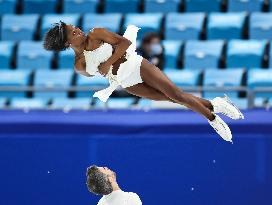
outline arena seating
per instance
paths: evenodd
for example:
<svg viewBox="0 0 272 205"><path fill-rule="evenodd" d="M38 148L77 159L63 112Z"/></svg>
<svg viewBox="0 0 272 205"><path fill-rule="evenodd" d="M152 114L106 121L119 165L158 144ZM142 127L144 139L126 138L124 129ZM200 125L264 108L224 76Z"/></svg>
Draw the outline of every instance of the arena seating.
<svg viewBox="0 0 272 205"><path fill-rule="evenodd" d="M227 52L226 63L227 61L227 67L243 67L248 68L253 67L262 67L262 65L264 58L265 49L267 42L264 40L252 40L248 41L242 40L231 40L228 45Z"/></svg>
<svg viewBox="0 0 272 205"><path fill-rule="evenodd" d="M65 72L68 80L61 85L66 86L90 86L94 88L104 88L108 86L108 82L101 77L89 78L75 74L73 68L74 58L72 48L59 53L45 51L42 47L42 42L45 32L55 23L61 21L81 27L86 33L95 27L104 27L121 35L130 23L140 27L137 44L139 46L144 33L151 31L158 32L162 37L164 49L164 66L163 71L179 85L189 85L202 86L215 84L219 86L223 85L256 87L256 80L262 86L270 86L268 78L272 65L272 49L271 45L272 33L272 12L266 1L260 0L243 1L239 0L220 1L214 0L169 0L165 1L149 0L140 1L136 0L66 0L62 1L54 0L47 1L41 0L26 0L22 1L7 0L0 2L1 23L0 28L0 69L2 76L10 76L7 80L1 81L1 86L8 85L40 85L47 84L58 85L61 80L58 74L49 81L46 76L52 73ZM8 102L14 97L31 97L35 98L41 94L47 99L57 100L59 96L68 100L91 97L94 92L90 87L90 91L64 92L59 93L19 92L10 92L8 96L6 92L1 92L1 96L7 97ZM238 100L242 100L240 105L244 106L245 95L238 92L231 92L231 96L235 96ZM265 99L269 99L270 93L258 93L256 102L261 102ZM215 92L203 92L204 96L209 97L219 94ZM233 79L227 78L224 82L225 75L231 76L233 71L236 75ZM198 76L185 79L183 76ZM215 83L221 81L221 85ZM194 73L195 69L199 74Z"/></svg>
<svg viewBox="0 0 272 205"><path fill-rule="evenodd" d="M197 86L199 81L200 73L200 71L198 70L185 70L181 71L173 70L166 70L165 73L176 85L181 86Z"/></svg>
<svg viewBox="0 0 272 205"><path fill-rule="evenodd" d="M44 49L43 50L42 42L32 41L23 41L19 43L18 48L18 52L16 61L17 63L17 67L22 68L26 67L33 68L50 68L51 66L51 62L53 57L53 53L49 52Z"/></svg>
<svg viewBox="0 0 272 205"><path fill-rule="evenodd" d="M163 1L165 0L160 1L156 0L145 0L144 7L144 12L148 13L157 12L161 12L165 13L172 12L177 12L179 11L180 1L178 0L171 0Z"/></svg>
<svg viewBox="0 0 272 205"><path fill-rule="evenodd" d="M164 55L165 65L163 65L167 68L177 68L178 66L178 62L180 54L181 47L182 45L182 41L166 40L163 41L164 51Z"/></svg>
<svg viewBox="0 0 272 205"><path fill-rule="evenodd" d="M47 106L48 100L44 98L12 98L11 102L10 103L10 108L17 109L43 109L47 108Z"/></svg>
<svg viewBox="0 0 272 205"><path fill-rule="evenodd" d="M92 29L90 28L98 27L102 27L107 29L113 32L117 32L117 34L120 30L122 15L118 13L119 14L86 14L83 16L83 20L82 27L84 32L88 32Z"/></svg>
<svg viewBox="0 0 272 205"><path fill-rule="evenodd" d="M220 61L222 57L224 42L221 40L217 40L213 41L187 41L185 45L184 54L184 67L187 68L215 68L220 67Z"/></svg>
<svg viewBox="0 0 272 205"><path fill-rule="evenodd" d="M114 13L118 12L123 13L134 13L138 12L139 2L139 0L105 0L105 7L104 9L105 13Z"/></svg>
<svg viewBox="0 0 272 205"><path fill-rule="evenodd" d="M271 87L272 85L272 69L267 70L253 69L248 72L248 81L247 81L249 88L256 88L267 87ZM258 97L262 97L268 99L268 98L272 98L272 93L270 92L264 92L260 93L257 93L256 96Z"/></svg>
<svg viewBox="0 0 272 205"><path fill-rule="evenodd" d="M21 15L8 14L3 16L2 15L1 30L1 40L11 40L15 41L22 40L34 40L34 36L37 29L39 15L35 14Z"/></svg>
<svg viewBox="0 0 272 205"><path fill-rule="evenodd" d="M244 72L244 70L242 69L237 69L218 70L214 70L210 69L205 71L204 74L204 78L203 85L206 86L214 86L221 87L219 86L237 87L241 85ZM218 96L222 96L222 92L216 92L206 91L203 93L206 98L212 98ZM228 94L231 97L237 98L239 96L237 91L229 91L224 93Z"/></svg>
<svg viewBox="0 0 272 205"><path fill-rule="evenodd" d="M29 84L30 76L30 71L25 71L27 70L22 71L6 70L1 70L0 73L0 86L26 86ZM5 97L9 98L10 97L26 97L26 92L15 92L3 91L5 92L0 92L0 97Z"/></svg>
<svg viewBox="0 0 272 205"><path fill-rule="evenodd" d="M224 39L228 40L233 39L242 39L245 26L246 14L247 13L242 12L239 12L235 13L211 13L208 17L207 34L207 38L210 39Z"/></svg>
<svg viewBox="0 0 272 205"><path fill-rule="evenodd" d="M184 14L174 13L169 13L166 17L166 22L165 27L166 29L165 34L165 38L168 40L179 40L200 39L200 35L203 29L205 14L203 13L188 13Z"/></svg>
<svg viewBox="0 0 272 205"><path fill-rule="evenodd" d="M249 31L250 39L267 39L271 40L272 38L272 14L270 13L252 13L250 16L250 23Z"/></svg>
<svg viewBox="0 0 272 205"><path fill-rule="evenodd" d="M41 0L22 0L25 2L22 5L22 9L24 13L37 13L41 14L54 13L56 12L57 2L56 0L45 0L47 1Z"/></svg>
<svg viewBox="0 0 272 205"><path fill-rule="evenodd" d="M79 22L80 16L79 14L46 14L48 15L44 15L42 19L41 32L41 36L45 36L44 35L48 29L52 27L52 24L57 23L61 20L67 24L71 24L77 26L78 26Z"/></svg>
<svg viewBox="0 0 272 205"><path fill-rule="evenodd" d="M54 98L54 99L50 108L55 109L63 109L61 108L68 109L89 109L90 107L90 103L91 99L89 98Z"/></svg>
<svg viewBox="0 0 272 205"><path fill-rule="evenodd" d="M251 12L258 11L262 11L264 0L252 0L248 1L240 0L228 0L228 11L232 12L243 11Z"/></svg>
<svg viewBox="0 0 272 205"><path fill-rule="evenodd" d="M9 68L11 67L12 55L15 43L12 41L0 41L0 70L3 68Z"/></svg>
<svg viewBox="0 0 272 205"><path fill-rule="evenodd" d="M129 24L132 24L137 26L141 28L138 33L137 38L141 39L142 38L144 33L149 32L155 32L160 33L161 31L161 24L163 16L163 14L161 13L151 13L149 14L128 14L125 16L125 20L123 30L124 31Z"/></svg>
<svg viewBox="0 0 272 205"><path fill-rule="evenodd" d="M67 70L61 69L63 70L38 70L35 72L34 81L34 85L37 86L43 86L47 88L49 88L53 86L56 86L63 87L71 85L73 72L72 70ZM42 92L36 91L38 92L34 92L34 96L37 97L42 97L46 99L49 99L53 97L67 97L68 93L64 91L58 92Z"/></svg>
<svg viewBox="0 0 272 205"><path fill-rule="evenodd" d="M99 0L80 0L82 1L76 0L64 0L63 3L63 13L95 13L99 4Z"/></svg>
<svg viewBox="0 0 272 205"><path fill-rule="evenodd" d="M221 3L221 1L215 0L185 0L186 3L185 4L186 12L215 12L220 11Z"/></svg>
<svg viewBox="0 0 272 205"><path fill-rule="evenodd" d="M109 101L107 103L107 107L113 109L126 109L130 108L133 103L135 100L136 99L129 97L131 98L113 98L109 99Z"/></svg>
<svg viewBox="0 0 272 205"><path fill-rule="evenodd" d="M2 109L6 107L6 98L0 97L0 108Z"/></svg>
<svg viewBox="0 0 272 205"><path fill-rule="evenodd" d="M104 78L101 76L96 76L92 77L92 80L91 80L87 77L80 75L76 75L76 85L81 86L97 86L101 88L107 88L105 87L109 86L109 82ZM76 92L76 97L89 97L93 95L94 91L90 89L90 91L80 91Z"/></svg>
<svg viewBox="0 0 272 205"><path fill-rule="evenodd" d="M72 66L73 68L74 58L74 51L72 49L68 49L66 50L58 53L58 68L63 69L63 68L70 69L71 69Z"/></svg>
<svg viewBox="0 0 272 205"><path fill-rule="evenodd" d="M269 68L272 68L272 48L270 45L269 54ZM271 46L271 41L270 44Z"/></svg>
<svg viewBox="0 0 272 205"><path fill-rule="evenodd" d="M0 6L0 14L10 14L15 13L16 9L17 0L4 0L6 1L1 1Z"/></svg>

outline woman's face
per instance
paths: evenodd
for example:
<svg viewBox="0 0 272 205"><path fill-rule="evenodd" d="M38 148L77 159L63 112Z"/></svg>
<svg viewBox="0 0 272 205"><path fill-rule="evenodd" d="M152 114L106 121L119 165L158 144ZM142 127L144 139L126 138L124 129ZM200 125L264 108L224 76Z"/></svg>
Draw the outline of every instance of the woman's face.
<svg viewBox="0 0 272 205"><path fill-rule="evenodd" d="M76 47L81 45L84 44L85 41L87 37L84 32L82 32L79 28L74 26L75 25L66 25L67 33L67 40L69 44L71 44L72 47Z"/></svg>

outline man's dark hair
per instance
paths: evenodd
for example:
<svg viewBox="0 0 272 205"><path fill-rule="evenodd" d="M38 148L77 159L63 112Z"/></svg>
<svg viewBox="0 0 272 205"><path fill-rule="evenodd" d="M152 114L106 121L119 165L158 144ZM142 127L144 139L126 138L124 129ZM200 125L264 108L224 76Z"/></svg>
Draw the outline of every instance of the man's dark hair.
<svg viewBox="0 0 272 205"><path fill-rule="evenodd" d="M160 40L160 35L158 33L154 32L149 32L145 34L142 39L142 44L146 44L150 43L153 38L159 38Z"/></svg>
<svg viewBox="0 0 272 205"><path fill-rule="evenodd" d="M112 186L106 175L99 170L97 166L94 165L87 168L87 174L86 172L87 178L87 179L86 183L89 191L97 195L106 195L110 194L113 190Z"/></svg>
<svg viewBox="0 0 272 205"><path fill-rule="evenodd" d="M43 45L46 50L53 51L61 51L65 50L70 46L65 45L65 44L67 41L67 32L66 25L64 22L60 21L59 23L55 23L53 28L50 29L45 35Z"/></svg>

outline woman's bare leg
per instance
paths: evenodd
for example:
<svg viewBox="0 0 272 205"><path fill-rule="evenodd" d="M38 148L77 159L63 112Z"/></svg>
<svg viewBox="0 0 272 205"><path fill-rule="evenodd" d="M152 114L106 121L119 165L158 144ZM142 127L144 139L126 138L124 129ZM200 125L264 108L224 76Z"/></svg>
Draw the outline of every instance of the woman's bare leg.
<svg viewBox="0 0 272 205"><path fill-rule="evenodd" d="M207 119L212 120L215 118L214 114L210 111L212 111L212 106L210 102L204 99L201 99L190 94L184 92L175 85L161 70L149 62L145 59L143 59L141 66L141 76L144 82L151 87L159 91L172 100L177 103L180 104L184 105L192 110L201 114L207 118Z"/></svg>
<svg viewBox="0 0 272 205"><path fill-rule="evenodd" d="M146 98L151 100L160 101L167 101L174 102L174 101L166 96L161 92L151 87L144 82L143 83L137 84L133 86L125 88L126 91L131 94L141 97Z"/></svg>

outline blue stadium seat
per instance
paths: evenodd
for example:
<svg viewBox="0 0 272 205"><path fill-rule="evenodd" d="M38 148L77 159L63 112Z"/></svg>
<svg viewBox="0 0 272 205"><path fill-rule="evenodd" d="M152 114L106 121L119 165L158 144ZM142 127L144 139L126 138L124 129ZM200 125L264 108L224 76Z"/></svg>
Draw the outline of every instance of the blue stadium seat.
<svg viewBox="0 0 272 205"><path fill-rule="evenodd" d="M149 109L151 107L152 101L152 100L144 98L140 98L137 104L137 107L143 109Z"/></svg>
<svg viewBox="0 0 272 205"><path fill-rule="evenodd" d="M219 67L219 63L222 56L224 41L220 40L215 40L213 41L189 41L185 44L184 55L184 67L187 68L198 68L196 69L203 68L210 68L215 67L213 68Z"/></svg>
<svg viewBox="0 0 272 205"><path fill-rule="evenodd" d="M6 86L14 86L18 87L22 86L26 86L29 84L30 76L30 71L23 71L5 70L1 70L0 73L0 85L1 87ZM10 97L26 97L26 92L20 91L17 92L13 91L0 91L0 97L5 97L9 98Z"/></svg>
<svg viewBox="0 0 272 205"><path fill-rule="evenodd" d="M188 13L184 14L174 13L170 13L166 15L165 34L165 39L172 40L188 40L199 39L203 28L204 23L205 15L204 13Z"/></svg>
<svg viewBox="0 0 272 205"><path fill-rule="evenodd" d="M56 97L58 98L54 98L52 103L51 108L56 109L67 109L65 110L74 109L88 109L90 108L91 98L62 98Z"/></svg>
<svg viewBox="0 0 272 205"><path fill-rule="evenodd" d="M123 29L123 31L126 29L129 24L132 24L141 28L138 33L137 37L140 39L143 37L144 33L149 32L155 32L160 33L161 29L161 24L163 16L163 14L161 13L152 13L150 14L127 14L125 17L125 21Z"/></svg>
<svg viewBox="0 0 272 205"><path fill-rule="evenodd" d="M272 45L271 47L272 43L272 42L270 42L269 53L269 68L272 68Z"/></svg>
<svg viewBox="0 0 272 205"><path fill-rule="evenodd" d="M199 81L200 75L200 71L198 70L181 70L177 71L173 70L166 70L165 73L173 83L174 83L178 86L182 86L180 87L187 86L197 86Z"/></svg>
<svg viewBox="0 0 272 205"><path fill-rule="evenodd" d="M34 77L34 86L42 86L47 88L54 87L58 88L70 86L72 82L73 71L71 70L37 70ZM67 97L68 92L64 91L56 92L46 92L36 91L38 92L34 92L34 96L37 97L43 97L47 99L55 97Z"/></svg>
<svg viewBox="0 0 272 205"><path fill-rule="evenodd" d="M64 51L58 53L59 57L58 58L58 68L65 68L69 69L74 68L74 51L72 49L68 49Z"/></svg>
<svg viewBox="0 0 272 205"><path fill-rule="evenodd" d="M231 97L231 100L235 106L239 108L240 109L244 109L242 110L248 109L248 100L249 99L245 98ZM222 97L222 94L221 95Z"/></svg>
<svg viewBox="0 0 272 205"><path fill-rule="evenodd" d="M178 66L178 62L180 54L181 47L182 45L182 41L167 40L163 40L165 41L162 41L164 49L164 67L171 68L177 68Z"/></svg>
<svg viewBox="0 0 272 205"><path fill-rule="evenodd" d="M39 98L13 98L11 99L10 108L17 109L43 109L47 108L48 101L47 99Z"/></svg>
<svg viewBox="0 0 272 205"><path fill-rule="evenodd" d="M263 70L257 69L253 69L248 72L248 74L247 83L248 87L252 89L257 88L272 87L272 69ZM271 98L272 96L272 92L260 92L255 94L256 97L269 98Z"/></svg>
<svg viewBox="0 0 272 205"><path fill-rule="evenodd" d="M17 0L4 0L0 2L0 14L9 14L7 13L11 14L16 12L16 8Z"/></svg>
<svg viewBox="0 0 272 205"><path fill-rule="evenodd" d="M9 68L11 67L10 63L11 64L12 57L14 45L14 42L10 41L0 41L0 68Z"/></svg>
<svg viewBox="0 0 272 205"><path fill-rule="evenodd" d="M99 3L99 0L64 0L63 3L63 12L66 13L96 13L97 7Z"/></svg>
<svg viewBox="0 0 272 205"><path fill-rule="evenodd" d="M220 11L221 3L221 1L219 0L184 0L185 2L185 8L186 12L215 12Z"/></svg>
<svg viewBox="0 0 272 205"><path fill-rule="evenodd" d="M255 97L254 100L254 107L266 107L266 103L269 103L271 106L271 102L269 99L271 98L265 97ZM270 103L268 102L270 101Z"/></svg>
<svg viewBox="0 0 272 205"><path fill-rule="evenodd" d="M0 109L6 108L6 98L0 97Z"/></svg>
<svg viewBox="0 0 272 205"><path fill-rule="evenodd" d="M129 97L127 98L109 98L107 102L107 107L111 109L126 109L131 107L135 100L135 98Z"/></svg>
<svg viewBox="0 0 272 205"><path fill-rule="evenodd" d="M204 73L204 77L203 86L216 87L223 87L225 86L230 87L234 87L241 86L243 73L244 73L244 69L240 69L236 68L238 69L228 70L206 70ZM216 92L208 91L204 91L203 94L205 98L213 98L218 96L222 96L223 92L227 94L231 97L238 97L238 91L214 91Z"/></svg>
<svg viewBox="0 0 272 205"><path fill-rule="evenodd" d="M44 34L51 28L54 23L59 23L60 20L66 23L67 24L71 24L75 26L78 26L79 22L80 16L79 14L46 14L48 15L44 15L43 19L42 17L41 32L41 36L43 39Z"/></svg>
<svg viewBox="0 0 272 205"><path fill-rule="evenodd" d="M139 2L139 0L105 0L104 12L105 11L107 13L134 13L138 12Z"/></svg>
<svg viewBox="0 0 272 205"><path fill-rule="evenodd" d="M36 13L40 14L55 13L56 8L57 0L23 0L22 6L23 12L24 13Z"/></svg>
<svg viewBox="0 0 272 205"><path fill-rule="evenodd" d="M161 12L165 13L170 12L178 12L179 10L179 8L180 0L145 0L144 3L144 12L150 12L148 13L155 12Z"/></svg>
<svg viewBox="0 0 272 205"><path fill-rule="evenodd" d="M243 34L243 32L245 25L246 14L245 12L242 12L238 13L212 13L208 16L207 37L209 39L227 39L225 40L234 39L241 39Z"/></svg>
<svg viewBox="0 0 272 205"><path fill-rule="evenodd" d="M249 35L251 39L267 39L272 40L272 13L252 13L250 17L250 21L249 25L250 25L249 31Z"/></svg>
<svg viewBox="0 0 272 205"><path fill-rule="evenodd" d="M262 8L264 0L228 0L228 11L233 12L244 11L251 12L258 11L262 11Z"/></svg>
<svg viewBox="0 0 272 205"><path fill-rule="evenodd" d="M36 30L39 16L35 14L25 15L17 15L7 14L2 17L2 21L1 38L3 40L12 40L16 41L23 40L33 40Z"/></svg>
<svg viewBox="0 0 272 205"><path fill-rule="evenodd" d="M17 67L22 68L28 67L29 68L49 68L51 67L51 63L53 56L53 52L43 49L43 43L41 42L27 41L23 41L19 43L16 62L17 62Z"/></svg>
<svg viewBox="0 0 272 205"><path fill-rule="evenodd" d="M83 17L83 21L82 25L83 31L87 33L93 28L98 27L102 27L107 29L113 32L117 32L117 34L120 30L122 15L120 14L85 14Z"/></svg>
<svg viewBox="0 0 272 205"><path fill-rule="evenodd" d="M95 91L91 88L95 87L98 87L98 90L106 88L108 85L109 87L109 82L104 77L100 76L86 77L81 75L77 75L76 78L76 85L79 86L89 86L90 88L90 90L88 91L80 91L76 92L76 97L91 97L94 93Z"/></svg>
<svg viewBox="0 0 272 205"><path fill-rule="evenodd" d="M92 107L96 109L106 109L107 105L108 104L101 101L97 98L93 98L94 105Z"/></svg>
<svg viewBox="0 0 272 205"><path fill-rule="evenodd" d="M244 67L248 69L254 67L262 67L262 63L264 58L265 48L267 43L264 39L263 41L259 40L234 40L230 41L227 48L226 65L226 66L230 68L237 67Z"/></svg>

